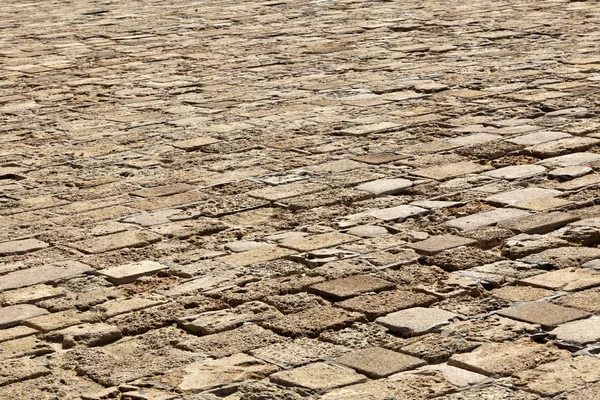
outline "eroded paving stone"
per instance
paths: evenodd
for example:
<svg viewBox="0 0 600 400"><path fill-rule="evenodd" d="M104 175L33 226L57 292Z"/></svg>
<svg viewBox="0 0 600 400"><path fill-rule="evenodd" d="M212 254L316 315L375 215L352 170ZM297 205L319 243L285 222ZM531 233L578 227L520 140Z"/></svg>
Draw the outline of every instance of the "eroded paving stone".
<svg viewBox="0 0 600 400"><path fill-rule="evenodd" d="M519 281L519 284L554 290L573 291L578 291L591 288L600 285L600 273L593 270L572 268L565 268L560 270L548 272L524 279Z"/></svg>
<svg viewBox="0 0 600 400"><path fill-rule="evenodd" d="M399 179L382 179L364 183L356 187L356 189L368 192L376 196L394 195L400 193L405 189L413 186L414 182L406 179L397 178Z"/></svg>
<svg viewBox="0 0 600 400"><path fill-rule="evenodd" d="M543 234L548 233L577 220L579 218L572 214L561 212L551 212L549 213L541 213L512 220L501 221L498 225L500 227L510 229L514 231L533 234Z"/></svg>
<svg viewBox="0 0 600 400"><path fill-rule="evenodd" d="M72 247L87 254L96 254L131 247L142 247L160 241L161 237L151 232L135 231L127 231L125 232L117 233L92 239L89 239L71 244Z"/></svg>
<svg viewBox="0 0 600 400"><path fill-rule="evenodd" d="M554 396L571 389L574 389L590 383L600 381L600 359L586 356L579 356L577 357L567 357L548 363L540 365L534 369L520 372L514 376L513 384L519 387L523 387L527 390L543 396Z"/></svg>
<svg viewBox="0 0 600 400"><path fill-rule="evenodd" d="M430 308L415 307L388 314L386 316L377 318L375 322L384 326L393 332L405 337L421 335L438 330L443 326L449 324L457 315L454 313L443 310Z"/></svg>
<svg viewBox="0 0 600 400"><path fill-rule="evenodd" d="M294 337L301 336L315 337L321 332L328 329L340 329L349 326L355 322L362 322L366 321L365 317L361 314L337 308L325 306L321 306L305 310L298 313L285 315L283 317L261 323L261 325L274 331L282 335Z"/></svg>
<svg viewBox="0 0 600 400"><path fill-rule="evenodd" d="M295 250L274 245L270 245L247 251L233 254L221 257L217 260L231 264L241 266L247 266L252 264L284 258L297 253Z"/></svg>
<svg viewBox="0 0 600 400"><path fill-rule="evenodd" d="M436 297L422 293L399 290L392 290L374 294L368 294L359 296L336 303L335 305L351 311L359 312L366 315L369 320L373 320L378 317L400 310L415 307L426 307L438 300Z"/></svg>
<svg viewBox="0 0 600 400"><path fill-rule="evenodd" d="M294 240L286 240L280 243L280 246L301 252L313 251L314 250L331 247L350 242L358 240L358 238L354 236L336 232L330 232L306 237Z"/></svg>
<svg viewBox="0 0 600 400"><path fill-rule="evenodd" d="M275 364L287 367L295 367L317 361L331 359L351 351L351 349L343 346L325 342L319 340L306 338L299 338L289 342L277 343L264 347L253 350L250 353L254 356Z"/></svg>
<svg viewBox="0 0 600 400"><path fill-rule="evenodd" d="M453 163L440 166L436 166L417 170L411 172L413 175L442 181L464 175L477 173L485 171L490 168L486 166L468 161Z"/></svg>
<svg viewBox="0 0 600 400"><path fill-rule="evenodd" d="M453 354L470 352L480 346L480 342L471 341L461 338L436 333L433 333L406 339L400 341L395 341L391 340L384 344L385 347L397 351L422 359L431 364L437 364L441 362L446 362Z"/></svg>
<svg viewBox="0 0 600 400"><path fill-rule="evenodd" d="M16 305L0 308L0 329L9 328L18 324L25 320L49 314L47 310L30 304L24 304L20 305Z"/></svg>
<svg viewBox="0 0 600 400"><path fill-rule="evenodd" d="M476 240L454 235L442 235L438 236L433 236L418 242L407 245L421 254L430 255L446 250L451 249L456 247L473 245L477 243Z"/></svg>
<svg viewBox="0 0 600 400"><path fill-rule="evenodd" d="M530 215L526 211L514 209L508 209L498 208L493 210L478 213L463 217L458 218L445 222L443 225L450 228L453 228L464 231L471 231L495 224L501 221Z"/></svg>
<svg viewBox="0 0 600 400"><path fill-rule="evenodd" d="M553 303L567 307L575 308L592 313L596 315L600 315L600 288L596 288L587 290L579 292L572 292L553 300Z"/></svg>
<svg viewBox="0 0 600 400"><path fill-rule="evenodd" d="M549 332L550 335L556 337L556 339L577 345L582 346L587 344L596 342L600 340L600 318L596 317L592 317L590 318L563 324Z"/></svg>
<svg viewBox="0 0 600 400"><path fill-rule="evenodd" d="M521 371L533 368L537 366L570 355L567 351L561 350L549 345L543 345L527 340L522 340L517 342L495 343L487 343L469 353L456 354L451 357L448 364L454 366L492 377L509 376Z"/></svg>
<svg viewBox="0 0 600 400"><path fill-rule="evenodd" d="M379 292L394 289L395 285L387 281L368 275L355 275L349 277L337 279L316 284L310 287L311 291L320 295L337 300L342 300L359 295L366 292Z"/></svg>
<svg viewBox="0 0 600 400"><path fill-rule="evenodd" d="M36 361L28 359L19 359L13 360L0 361L0 386L4 386L12 383L31 379L50 374L50 370L40 363Z"/></svg>
<svg viewBox="0 0 600 400"><path fill-rule="evenodd" d="M104 276L115 285L118 285L130 283L134 281L138 278L144 276L152 275L168 267L157 262L148 260L137 263L128 264L98 271L98 274Z"/></svg>
<svg viewBox="0 0 600 400"><path fill-rule="evenodd" d="M445 400L477 400L481 399L516 400L536 400L541 398L537 395L526 391L496 385L481 387L477 387L451 394L444 397Z"/></svg>
<svg viewBox="0 0 600 400"><path fill-rule="evenodd" d="M546 329L550 329L559 325L576 320L585 318L591 315L586 312L575 309L560 306L550 303L542 301L525 303L499 311L499 315L525 322L540 325Z"/></svg>
<svg viewBox="0 0 600 400"><path fill-rule="evenodd" d="M510 341L520 337L527 336L541 332L540 326L506 318L496 315L492 315L487 318L461 321L456 321L441 329L443 334L458 335L472 341L491 342L499 342Z"/></svg>
<svg viewBox="0 0 600 400"><path fill-rule="evenodd" d="M0 291L30 286L42 283L47 283L69 278L82 274L94 273L94 269L85 264L75 261L66 261L44 266L34 267L9 273L0 277Z"/></svg>
<svg viewBox="0 0 600 400"><path fill-rule="evenodd" d="M513 206L518 205L518 203L528 201L551 197L555 197L563 194L557 190L532 187L530 188L520 189L504 192L487 197L485 200L490 203L502 206L508 205Z"/></svg>
<svg viewBox="0 0 600 400"><path fill-rule="evenodd" d="M301 367L291 370L278 372L270 376L270 380L275 383L286 386L295 386L313 390L323 390L364 382L367 378L351 370L337 366L320 362Z"/></svg>
<svg viewBox="0 0 600 400"><path fill-rule="evenodd" d="M12 255L23 254L31 252L49 247L48 243L35 239L25 239L21 240L17 240L8 242L0 243L0 256L7 256Z"/></svg>
<svg viewBox="0 0 600 400"><path fill-rule="evenodd" d="M283 315L273 307L261 302L255 301L253 302L248 302L231 309L215 311L210 311L200 314L189 315L178 319L178 325L184 329L195 334L208 335L235 328L248 323L254 323L279 317Z"/></svg>
<svg viewBox="0 0 600 400"><path fill-rule="evenodd" d="M34 357L55 352L55 349L51 345L33 336L28 336L23 338L3 342L0 348L0 360L26 357Z"/></svg>
<svg viewBox="0 0 600 400"><path fill-rule="evenodd" d="M334 359L338 363L345 365L369 377L377 379L407 370L417 368L426 364L425 362L420 359L379 347L374 347L356 351Z"/></svg>

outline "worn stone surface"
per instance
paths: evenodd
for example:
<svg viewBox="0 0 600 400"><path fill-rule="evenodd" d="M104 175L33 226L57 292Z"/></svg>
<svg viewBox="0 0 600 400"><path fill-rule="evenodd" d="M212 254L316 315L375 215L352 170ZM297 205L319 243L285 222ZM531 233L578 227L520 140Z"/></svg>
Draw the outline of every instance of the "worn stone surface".
<svg viewBox="0 0 600 400"><path fill-rule="evenodd" d="M316 363L301 367L292 370L279 372L271 375L270 379L272 382L286 386L295 386L315 390L321 390L334 388L358 383L367 379L364 376L356 373L354 371L329 364L323 363Z"/></svg>
<svg viewBox="0 0 600 400"><path fill-rule="evenodd" d="M35 361L51 372L41 376L21 374L0 385L1 399L221 399L236 400L361 399L494 398L536 399L547 388L534 379L497 378L442 364L455 357L477 354L483 343L503 345L499 354L527 343L547 343L548 348L596 357L600 343L593 317L600 317L600 220L600 153L598 15L596 2L558 0L545 4L520 0L464 2L322 1L120 1L21 2L9 0L0 3L0 118L0 358ZM371 347L353 360L364 365L361 381L327 389L277 385L268 376L324 361L344 370L334 359ZM548 398L589 393L593 372L561 362L548 373ZM385 358L395 353L418 358L438 368L417 368L390 375L378 367L401 365ZM406 317L393 320L396 332L376 323L398 313ZM526 361L521 367L532 372L543 365ZM506 354L508 370L519 357Z"/></svg>
<svg viewBox="0 0 600 400"><path fill-rule="evenodd" d="M392 351L382 348L375 347L361 350L344 355L335 359L336 362L347 366L363 374L372 378L381 378L403 371L419 367L427 364L420 359Z"/></svg>

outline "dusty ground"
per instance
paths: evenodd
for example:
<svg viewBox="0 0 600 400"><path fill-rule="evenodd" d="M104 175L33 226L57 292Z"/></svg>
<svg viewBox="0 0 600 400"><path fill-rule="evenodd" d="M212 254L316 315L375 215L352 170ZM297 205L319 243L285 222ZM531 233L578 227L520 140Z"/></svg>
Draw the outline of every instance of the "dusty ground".
<svg viewBox="0 0 600 400"><path fill-rule="evenodd" d="M0 8L0 399L317 399L321 400L462 399L600 399L600 194L600 10L596 1L345 1L83 1L1 1Z"/></svg>

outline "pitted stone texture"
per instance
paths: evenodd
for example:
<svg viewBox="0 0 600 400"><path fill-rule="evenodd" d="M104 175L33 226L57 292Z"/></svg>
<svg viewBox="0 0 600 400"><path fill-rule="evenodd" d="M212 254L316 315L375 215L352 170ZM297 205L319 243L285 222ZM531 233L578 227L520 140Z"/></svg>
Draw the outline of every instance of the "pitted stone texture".
<svg viewBox="0 0 600 400"><path fill-rule="evenodd" d="M408 246L421 254L430 255L446 250L451 249L456 247L473 245L477 243L476 240L454 235L443 235L439 236L433 236L419 242L409 244Z"/></svg>
<svg viewBox="0 0 600 400"><path fill-rule="evenodd" d="M315 363L292 370L279 372L270 376L270 380L275 383L286 386L294 386L314 390L324 390L359 383L365 381L366 377L356 373L354 371L337 366L324 363Z"/></svg>
<svg viewBox="0 0 600 400"><path fill-rule="evenodd" d="M365 314L370 321L376 318L399 310L416 307L426 307L435 302L437 298L433 296L422 293L399 290L390 290L375 294L368 294L359 296L336 303L335 305L351 311L359 312Z"/></svg>
<svg viewBox="0 0 600 400"><path fill-rule="evenodd" d="M39 240L35 239L24 239L22 240L17 240L8 242L0 243L0 256L5 256L12 255L23 254L31 252L49 247L49 244Z"/></svg>
<svg viewBox="0 0 600 400"><path fill-rule="evenodd" d="M499 315L529 323L538 324L547 329L555 327L562 324L576 320L585 318L591 315L580 310L559 306L542 301L525 303L499 311Z"/></svg>
<svg viewBox="0 0 600 400"><path fill-rule="evenodd" d="M342 300L368 292L377 292L394 289L395 285L387 281L367 275L356 275L345 278L342 278L313 285L310 290L325 297L332 298L336 300Z"/></svg>
<svg viewBox="0 0 600 400"><path fill-rule="evenodd" d="M115 285L118 285L130 283L134 281L138 278L144 276L152 275L169 267L157 262L147 260L141 262L110 268L98 271L98 274L104 276Z"/></svg>
<svg viewBox="0 0 600 400"><path fill-rule="evenodd" d="M356 351L342 356L335 359L336 362L347 366L369 377L376 379L381 378L400 372L411 369L417 368L426 364L425 362L417 358L406 355L378 347L374 347Z"/></svg>
<svg viewBox="0 0 600 400"><path fill-rule="evenodd" d="M559 340L582 346L591 343L600 341L600 317L592 317L590 318L563 324L548 333L553 336L554 336Z"/></svg>
<svg viewBox="0 0 600 400"><path fill-rule="evenodd" d="M578 291L598 286L600 286L600 273L592 270L572 268L566 268L560 270L548 272L524 279L517 282L520 284L555 290L572 291Z"/></svg>
<svg viewBox="0 0 600 400"><path fill-rule="evenodd" d="M42 308L27 304L21 305L16 305L5 307L0 308L0 329L10 328L11 327L17 325L22 321L40 316L49 314L48 311Z"/></svg>

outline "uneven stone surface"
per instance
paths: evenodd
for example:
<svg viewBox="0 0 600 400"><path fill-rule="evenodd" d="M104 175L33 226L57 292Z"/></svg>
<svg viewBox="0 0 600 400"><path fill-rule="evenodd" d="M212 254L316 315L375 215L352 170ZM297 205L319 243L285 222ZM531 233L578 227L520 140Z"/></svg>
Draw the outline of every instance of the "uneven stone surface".
<svg viewBox="0 0 600 400"><path fill-rule="evenodd" d="M600 202L599 17L597 1L370 1L361 0L269 1L58 1L28 2L5 0L0 7L0 314L1 397L8 399L299 400L482 399L593 398L597 390L595 366L600 345L596 319L600 316Z"/></svg>

